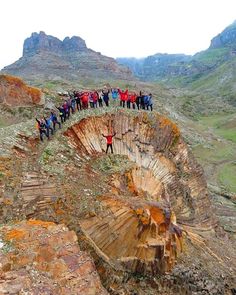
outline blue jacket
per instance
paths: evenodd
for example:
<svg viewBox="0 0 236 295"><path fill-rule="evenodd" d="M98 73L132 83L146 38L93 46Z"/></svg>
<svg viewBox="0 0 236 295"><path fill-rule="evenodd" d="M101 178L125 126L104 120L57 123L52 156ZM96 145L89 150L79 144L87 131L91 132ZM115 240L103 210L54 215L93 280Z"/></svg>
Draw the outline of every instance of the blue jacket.
<svg viewBox="0 0 236 295"><path fill-rule="evenodd" d="M45 124L46 128L50 128L51 123L52 121L51 122L51 117L48 119L45 118L44 121L45 119Z"/></svg>
<svg viewBox="0 0 236 295"><path fill-rule="evenodd" d="M112 92L112 97L113 99L117 99L118 95L118 90L117 89L113 89Z"/></svg>
<svg viewBox="0 0 236 295"><path fill-rule="evenodd" d="M144 101L145 105L149 105L149 101L150 97L147 95L145 96L144 97Z"/></svg>

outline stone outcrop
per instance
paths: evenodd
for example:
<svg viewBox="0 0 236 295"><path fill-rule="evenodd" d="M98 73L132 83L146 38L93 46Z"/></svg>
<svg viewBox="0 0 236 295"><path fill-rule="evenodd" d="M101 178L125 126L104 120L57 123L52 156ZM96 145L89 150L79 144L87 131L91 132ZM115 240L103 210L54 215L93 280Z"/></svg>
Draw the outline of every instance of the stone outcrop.
<svg viewBox="0 0 236 295"><path fill-rule="evenodd" d="M84 40L81 38L77 36L74 36L70 38L68 37L65 38L62 43L62 47L63 51L68 52L66 53L79 51L81 52L85 52L89 50L88 49Z"/></svg>
<svg viewBox="0 0 236 295"><path fill-rule="evenodd" d="M81 228L85 234L94 245L98 252L102 252L105 260L114 265L117 265L117 261L127 269L135 273L148 274L148 273L153 275L167 272L172 269L177 259L177 255L182 249L182 233L178 226L174 224L176 218L171 211L166 208L162 208L159 203L154 202L150 203L140 202L140 200L125 202L115 198L102 198L101 203L103 209L100 215L88 218L80 221Z"/></svg>
<svg viewBox="0 0 236 295"><path fill-rule="evenodd" d="M44 94L37 88L31 87L25 84L25 82L19 78L7 75L0 75L0 104L2 103L8 105L12 107L17 106L21 106L40 105L44 103Z"/></svg>
<svg viewBox="0 0 236 295"><path fill-rule="evenodd" d="M0 294L40 294L49 295L85 294L83 295L107 294L101 283L93 262L90 256L79 249L77 242L77 237L73 231L69 231L64 225L57 225L51 222L46 222L38 220L30 220L28 221L23 221L14 225L4 226L0 228L0 234L1 238L0 243Z"/></svg>
<svg viewBox="0 0 236 295"><path fill-rule="evenodd" d="M181 250L182 237L181 230L178 225L198 231L212 231L215 225L211 204L208 194L202 168L198 165L181 136L178 127L168 119L157 114L148 114L144 112L128 114L122 111L101 116L84 118L79 122L72 125L65 133L81 158L92 157L97 157L106 149L106 142L101 135L116 131L114 142L114 154L127 156L127 160L134 163L133 167L123 174L118 175L114 173L111 184L114 188L114 194L108 192L105 197L97 200L103 208L95 216L83 218L79 221L82 230L92 245L104 259L115 265L120 265L133 272L160 274L172 269ZM129 195L123 193L126 185Z"/></svg>
<svg viewBox="0 0 236 295"><path fill-rule="evenodd" d="M55 185L50 179L36 172L33 172L25 174L22 182L19 195L21 200L22 210L27 218L29 218L32 216L44 215L44 217L50 214L49 209L54 203L57 199L57 193Z"/></svg>
<svg viewBox="0 0 236 295"><path fill-rule="evenodd" d="M19 76L31 81L35 79L46 80L65 80L76 81L83 78L104 79L109 79L113 78L125 80L131 80L132 76L131 72L128 68L121 66L112 58L104 56L99 53L87 48L85 41L81 37L74 36L71 38L67 37L62 41L52 36L47 35L43 32L38 33L32 33L31 37L27 38L24 43L23 50L23 56L17 61L11 65L5 67L1 72Z"/></svg>
<svg viewBox="0 0 236 295"><path fill-rule="evenodd" d="M94 154L104 152L106 143L101 134L106 133L111 129L117 132L114 141L114 153L127 156L130 160L136 163L137 167L131 174L133 183L136 187L137 191L145 190L148 199L161 202L171 208L176 215L178 223L206 229L211 229L213 222L211 207L211 203L208 196L205 180L201 166L196 162L192 154L180 135L180 131L176 125L166 118L159 115L147 115L147 113L141 113L137 116L127 115L121 111L111 115L106 115L99 117L92 117L81 120L78 124L74 124L66 133L74 145L82 155Z"/></svg>

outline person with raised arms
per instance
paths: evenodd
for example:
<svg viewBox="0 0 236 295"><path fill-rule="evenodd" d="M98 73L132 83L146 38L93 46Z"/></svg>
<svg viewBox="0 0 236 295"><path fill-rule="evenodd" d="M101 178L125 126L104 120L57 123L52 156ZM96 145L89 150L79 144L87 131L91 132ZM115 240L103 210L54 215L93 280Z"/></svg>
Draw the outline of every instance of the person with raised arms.
<svg viewBox="0 0 236 295"><path fill-rule="evenodd" d="M107 144L106 153L106 155L110 146L111 152L113 155L113 145L112 147L113 138L116 134L116 132L113 133L113 135L110 131L108 135L106 135L102 134L102 136L106 138Z"/></svg>

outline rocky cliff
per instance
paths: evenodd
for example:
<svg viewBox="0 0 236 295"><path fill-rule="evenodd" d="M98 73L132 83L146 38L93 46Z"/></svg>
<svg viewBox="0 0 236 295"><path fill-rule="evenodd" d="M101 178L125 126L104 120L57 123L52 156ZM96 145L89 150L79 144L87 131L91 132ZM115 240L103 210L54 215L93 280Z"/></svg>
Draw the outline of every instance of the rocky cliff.
<svg viewBox="0 0 236 295"><path fill-rule="evenodd" d="M71 38L67 37L62 41L55 37L47 35L43 32L38 33L32 33L31 37L27 38L24 43L23 50L23 55L19 60L3 69L2 72L22 77L28 80L70 80L87 79L91 78L96 79L119 79L123 80L132 79L131 71L126 67L118 65L116 61L112 58L104 56L100 53L87 48L85 41L82 38L74 36Z"/></svg>
<svg viewBox="0 0 236 295"><path fill-rule="evenodd" d="M225 47L230 47L231 49L236 50L236 21L234 21L231 25L224 29L221 33L214 37L211 41L210 49L220 48Z"/></svg>
<svg viewBox="0 0 236 295"><path fill-rule="evenodd" d="M44 103L44 94L37 88L31 87L26 85L24 81L17 77L15 77L7 75L0 75L0 103L13 107L18 106L26 106L39 105Z"/></svg>
<svg viewBox="0 0 236 295"><path fill-rule="evenodd" d="M38 35L38 33L32 33L31 37L27 38L24 42L23 49L23 57L25 56L34 55L40 52L45 52L43 51L63 54L68 54L71 52L85 52L89 51L84 40L82 38L74 36L71 38L67 37L62 41L55 37L48 35L41 31Z"/></svg>

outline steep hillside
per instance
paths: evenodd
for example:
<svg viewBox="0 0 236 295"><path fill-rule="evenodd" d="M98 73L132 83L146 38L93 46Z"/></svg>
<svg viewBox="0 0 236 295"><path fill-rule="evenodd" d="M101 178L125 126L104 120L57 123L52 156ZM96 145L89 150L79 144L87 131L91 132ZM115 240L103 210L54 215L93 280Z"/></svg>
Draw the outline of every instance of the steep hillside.
<svg viewBox="0 0 236 295"><path fill-rule="evenodd" d="M218 66L214 71L213 71L199 78L192 82L190 86L193 90L204 91L212 95L219 95L226 100L228 100L234 106L236 106L236 89L235 85L236 79L236 57Z"/></svg>
<svg viewBox="0 0 236 295"><path fill-rule="evenodd" d="M74 81L80 79L117 79L126 80L132 79L132 74L126 67L118 65L116 61L112 58L104 56L100 53L87 48L85 41L79 37L75 36L71 38L67 37L62 41L52 36L47 35L43 32L38 33L32 33L31 37L27 38L24 43L23 52L23 56L17 61L11 65L5 67L1 72L22 77L27 80L35 81L40 80L52 80L56 81L65 80Z"/></svg>

